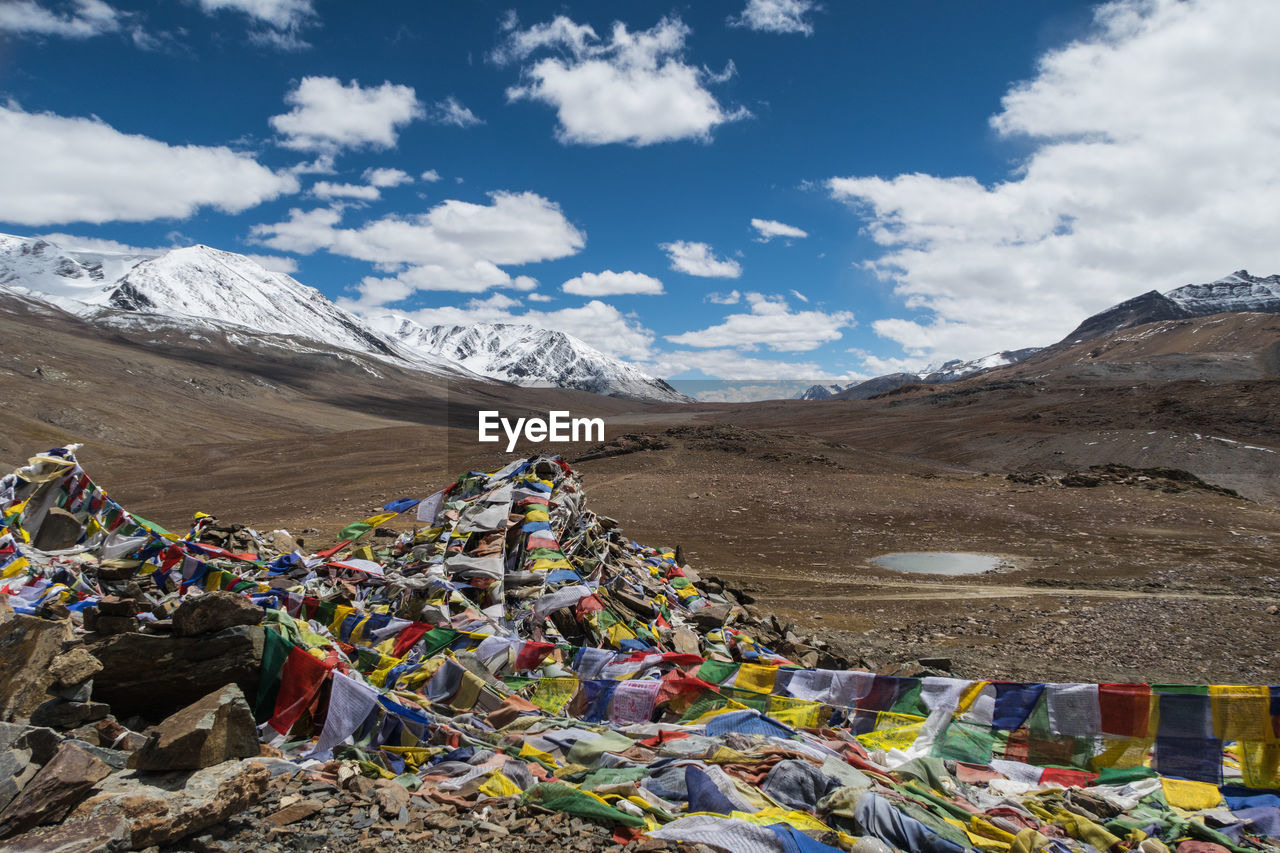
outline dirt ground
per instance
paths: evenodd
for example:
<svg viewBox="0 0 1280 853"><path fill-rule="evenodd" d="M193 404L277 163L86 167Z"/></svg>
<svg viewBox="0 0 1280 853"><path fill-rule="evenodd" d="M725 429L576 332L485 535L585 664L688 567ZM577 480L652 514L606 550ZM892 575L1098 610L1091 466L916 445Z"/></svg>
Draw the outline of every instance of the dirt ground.
<svg viewBox="0 0 1280 853"><path fill-rule="evenodd" d="M909 672L920 658L944 658L955 675L1019 680L1280 683L1280 617L1265 610L1280 601L1280 512L1271 506L1198 488L1168 494L1143 482L1082 487L1014 482L998 472L857 448L794 432L751 430L714 422L717 413L688 413L685 424L664 429L642 416L633 427L668 447L578 462L592 511L618 519L625 534L643 543L683 548L686 560L704 576L716 575L752 597L756 607L829 642L851 659L882 672ZM274 442L193 448L183 459L168 459L163 477L140 477L136 467L116 458L90 469L124 504L161 523L181 528L196 508L264 530L283 525L316 548L331 543L341 527L398 496L423 496L468 469L493 470L511 458L499 452L476 453L465 435L448 442L419 428L401 427L310 438L302 447ZM1000 556L999 568L973 577L906 574L875 566L872 557L918 550L971 552ZM571 462L588 447L567 451Z"/></svg>

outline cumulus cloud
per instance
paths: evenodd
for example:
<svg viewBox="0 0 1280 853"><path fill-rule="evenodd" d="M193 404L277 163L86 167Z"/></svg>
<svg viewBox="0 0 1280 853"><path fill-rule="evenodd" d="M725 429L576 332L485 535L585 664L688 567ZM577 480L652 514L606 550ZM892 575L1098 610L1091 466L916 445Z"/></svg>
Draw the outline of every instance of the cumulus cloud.
<svg viewBox="0 0 1280 853"><path fill-rule="evenodd" d="M377 186L367 185L359 185L347 183L334 183L326 181L319 181L311 189L311 193L317 197L325 199L336 198L352 198L362 200L377 200L380 196L380 191Z"/></svg>
<svg viewBox="0 0 1280 853"><path fill-rule="evenodd" d="M783 34L796 33L808 36L813 34L813 24L805 17L819 6L812 0L749 0L742 12L728 21L731 26L745 27L753 30Z"/></svg>
<svg viewBox="0 0 1280 853"><path fill-rule="evenodd" d="M797 239L809 237L808 233L797 227L792 226L773 220L768 220L753 218L750 225L758 232L757 241L764 243L776 237L793 238Z"/></svg>
<svg viewBox="0 0 1280 853"><path fill-rule="evenodd" d="M667 341L682 345L703 348L729 348L753 350L763 346L775 351L808 351L841 337L840 329L853 325L854 317L851 312L841 311L829 313L813 310L792 312L784 299L748 292L745 297L749 307L749 313L731 314L720 324L701 330L666 337Z"/></svg>
<svg viewBox="0 0 1280 853"><path fill-rule="evenodd" d="M869 234L885 251L868 266L884 279L892 280L909 308L930 312L922 318L888 318L872 324L876 332L901 344L911 356L972 357L997 349L1050 343L1088 314L1149 289L1210 280L1242 267L1272 271L1280 267L1275 231L1280 220L1280 126L1274 118L1280 114L1280 58L1271 35L1280 30L1280 4L1242 0L1121 0L1098 7L1091 33L1041 57L1034 78L1010 88L990 124L1001 137L1029 143L1032 150L1009 179L988 186L973 178L922 175L833 178L826 183L832 197L851 203L868 221Z"/></svg>
<svg viewBox="0 0 1280 853"><path fill-rule="evenodd" d="M316 21L312 0L198 0L199 5L208 15L224 11L238 12L249 17L260 28L250 31L250 39L256 43L269 45L284 49L296 49L309 46L298 34L303 27Z"/></svg>
<svg viewBox="0 0 1280 853"><path fill-rule="evenodd" d="M611 270L606 270L600 273L584 273L565 282L561 289L566 293L582 296L608 296L630 294L659 295L664 293L663 284L659 279L640 273L631 271L615 272Z"/></svg>
<svg viewBox="0 0 1280 853"><path fill-rule="evenodd" d="M285 102L293 107L290 112L270 117L270 125L283 136L282 144L292 149L334 152L341 149L367 147L384 149L393 147L397 141L399 128L424 115L424 110L412 87L385 82L379 86L362 87L356 79L345 85L335 77L304 77L296 88L286 94Z"/></svg>
<svg viewBox="0 0 1280 853"><path fill-rule="evenodd" d="M591 145L618 143L640 146L682 139L708 140L716 126L749 116L745 109L725 109L705 86L725 81L732 72L732 63L721 76L684 62L685 43L691 31L679 18L665 17L650 29L632 31L622 22L615 23L608 39L601 39L590 25L580 25L561 15L551 21L524 30L514 29L492 57L500 64L529 61L536 52L555 51L555 56L545 56L523 66L521 83L506 90L509 101L530 100L555 108L559 123L556 135L561 142Z"/></svg>
<svg viewBox="0 0 1280 853"><path fill-rule="evenodd" d="M425 171L420 175L420 179L426 182L431 183L437 182L442 179L441 175L434 169L430 169Z"/></svg>
<svg viewBox="0 0 1280 853"><path fill-rule="evenodd" d="M66 11L54 11L31 0L8 0L0 4L0 32L19 34L53 36L75 39L85 39L121 30L124 15L102 0L78 0L65 6Z"/></svg>
<svg viewBox="0 0 1280 853"><path fill-rule="evenodd" d="M704 301L714 304L725 305L729 305L738 304L741 299L741 293L735 289L727 293L711 292L704 297Z"/></svg>
<svg viewBox="0 0 1280 853"><path fill-rule="evenodd" d="M449 97L435 104L435 110L432 116L432 120L439 124L448 125L465 128L483 124L483 120L474 115L470 109L463 105L453 96Z"/></svg>
<svg viewBox="0 0 1280 853"><path fill-rule="evenodd" d="M668 243L660 244L659 248L668 254L673 270L700 277L727 278L739 278L742 273L741 265L734 260L716 257L709 244L699 242L676 241Z"/></svg>
<svg viewBox="0 0 1280 853"><path fill-rule="evenodd" d="M145 136L122 133L96 118L65 117L47 113L28 113L11 104L0 108L0 179L0 220L27 225L41 225L72 222L145 221L165 217L186 218L205 206L236 213L299 188L296 177L272 171L249 156L226 148L191 145L173 146Z"/></svg>
<svg viewBox="0 0 1280 853"><path fill-rule="evenodd" d="M462 325L474 323L521 323L564 332L611 356L628 360L644 359L650 355L655 335L635 320L626 316L615 307L599 300L592 300L582 306L551 311L529 310L519 313L513 312L511 301L495 294L486 299L472 299L463 307L449 306L394 313L405 316L423 325Z"/></svg>
<svg viewBox="0 0 1280 853"><path fill-rule="evenodd" d="M393 168L370 168L365 170L362 176L369 185L379 188L390 188L413 182L413 178L402 170Z"/></svg>
<svg viewBox="0 0 1280 853"><path fill-rule="evenodd" d="M254 226L250 234L259 243L280 250L308 254L319 250L402 270L392 278L368 277L358 287L361 297L346 304L365 310L400 300L417 291L448 290L477 293L497 287L531 290L538 284L526 276L512 276L501 267L571 256L585 246L585 236L565 218L558 205L534 193L494 192L488 205L452 200L442 202L421 215L410 217L387 216L353 228L340 227L343 212L335 207L291 211L286 221Z"/></svg>
<svg viewBox="0 0 1280 853"><path fill-rule="evenodd" d="M57 245L65 250L116 253L158 256L170 250L163 247L140 247L109 239L79 236L66 233L56 232L39 234L37 238Z"/></svg>

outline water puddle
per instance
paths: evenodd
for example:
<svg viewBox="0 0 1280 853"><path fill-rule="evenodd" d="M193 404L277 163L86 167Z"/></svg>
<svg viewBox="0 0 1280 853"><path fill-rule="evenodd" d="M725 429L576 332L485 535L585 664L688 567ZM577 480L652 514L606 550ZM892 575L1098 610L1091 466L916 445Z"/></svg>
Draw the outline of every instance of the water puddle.
<svg viewBox="0 0 1280 853"><path fill-rule="evenodd" d="M1004 565L1000 558L992 555L957 552L910 552L883 555L872 559L873 563L881 567L901 572L943 575L959 575L980 574Z"/></svg>

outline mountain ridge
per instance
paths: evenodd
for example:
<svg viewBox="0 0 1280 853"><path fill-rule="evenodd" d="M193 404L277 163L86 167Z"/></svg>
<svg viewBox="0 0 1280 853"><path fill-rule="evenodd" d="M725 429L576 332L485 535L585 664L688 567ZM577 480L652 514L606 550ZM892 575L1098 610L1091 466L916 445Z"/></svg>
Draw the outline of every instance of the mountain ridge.
<svg viewBox="0 0 1280 853"><path fill-rule="evenodd" d="M668 402L686 401L672 386L565 334L532 326L509 326L520 331L495 334L486 323L479 335L487 338L489 349L508 344L511 352L493 351L478 371L467 365L465 354L438 344L440 339L472 327L437 327L433 332L400 315L393 315L427 334L394 334L400 324L364 318L342 308L315 289L286 274L270 271L249 257L203 245L160 251L124 252L67 248L46 239L0 235L0 291L45 302L91 322L105 325L186 322L197 328L212 322L293 340L307 339L433 373L501 381L519 385L543 385Z"/></svg>

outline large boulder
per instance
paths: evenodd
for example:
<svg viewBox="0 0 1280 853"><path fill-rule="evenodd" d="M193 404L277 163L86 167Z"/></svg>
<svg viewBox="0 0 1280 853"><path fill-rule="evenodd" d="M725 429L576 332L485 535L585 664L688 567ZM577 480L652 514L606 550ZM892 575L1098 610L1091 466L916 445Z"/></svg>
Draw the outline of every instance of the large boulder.
<svg viewBox="0 0 1280 853"><path fill-rule="evenodd" d="M94 680L94 699L108 703L117 719L139 716L156 722L230 683L238 684L247 696L253 697L257 688L265 630L259 626L239 626L211 635L199 637L173 637L131 634L102 638L89 649L104 667Z"/></svg>
<svg viewBox="0 0 1280 853"><path fill-rule="evenodd" d="M0 621L0 720L12 720L26 717L47 699L46 690L55 679L49 668L62 651L63 643L74 638L69 620L52 621L15 613L11 618Z"/></svg>
<svg viewBox="0 0 1280 853"><path fill-rule="evenodd" d="M264 765L250 760L230 761L194 772L151 773L140 771L128 771L111 775L93 796L83 802L72 815L72 819L121 817L129 822L134 849L168 844L223 822L257 804L267 790L270 773Z"/></svg>
<svg viewBox="0 0 1280 853"><path fill-rule="evenodd" d="M23 788L17 796L0 814L0 839L42 825L60 821L89 794L95 785L110 774L109 766L75 744L63 743L53 757Z"/></svg>
<svg viewBox="0 0 1280 853"><path fill-rule="evenodd" d="M0 853L122 853L133 849L129 822L121 817L104 817L85 820L70 820L58 825L34 829L0 843Z"/></svg>
<svg viewBox="0 0 1280 853"><path fill-rule="evenodd" d="M253 715L240 688L232 683L206 696L163 721L143 747L132 755L129 762L130 768L155 771L196 770L234 759L256 756L259 751L259 743Z"/></svg>
<svg viewBox="0 0 1280 853"><path fill-rule="evenodd" d="M174 633L178 636L198 636L216 632L235 626L259 624L263 620L264 610L242 595L226 591L214 591L186 598L173 614L172 619Z"/></svg>

